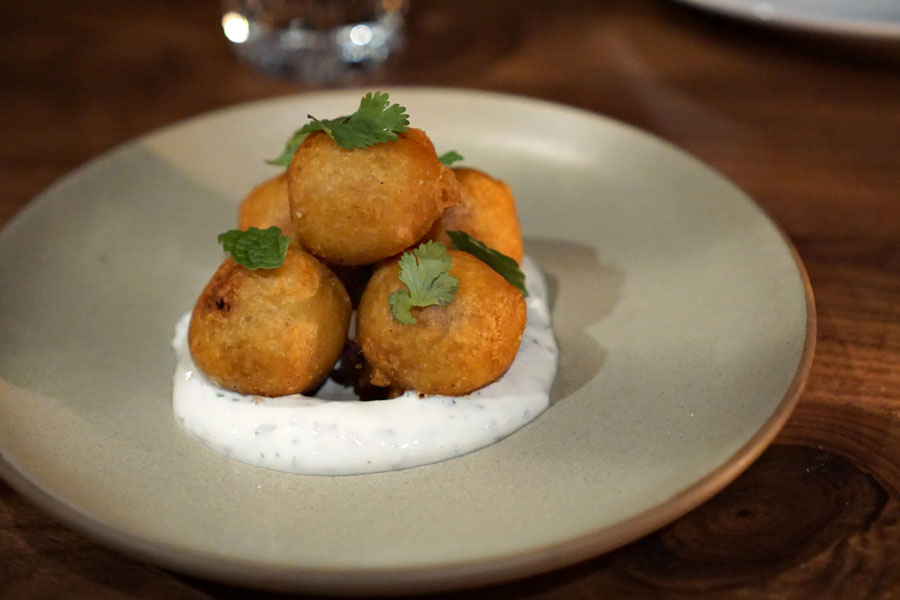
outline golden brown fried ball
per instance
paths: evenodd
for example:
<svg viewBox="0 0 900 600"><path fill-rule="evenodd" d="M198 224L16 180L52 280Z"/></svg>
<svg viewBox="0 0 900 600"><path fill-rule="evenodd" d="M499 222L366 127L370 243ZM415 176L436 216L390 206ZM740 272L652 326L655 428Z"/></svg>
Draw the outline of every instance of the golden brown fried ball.
<svg viewBox="0 0 900 600"><path fill-rule="evenodd" d="M271 226L276 226L280 228L283 234L294 240L296 236L290 214L288 195L287 176L284 171L280 175L265 181L254 188L239 205L237 227L243 231L253 227L261 229L266 229Z"/></svg>
<svg viewBox="0 0 900 600"><path fill-rule="evenodd" d="M433 145L422 130L410 129L393 141L380 143L365 149L346 150L340 147L326 134L319 132L309 135L296 151L288 169L288 186L291 214L300 243L305 249L331 263L346 265L370 264L399 253L422 238L445 208L459 201L459 193L453 173L438 160Z"/></svg>
<svg viewBox="0 0 900 600"><path fill-rule="evenodd" d="M285 170L279 175L264 182L255 187L240 204L238 215L238 228L245 231L251 227L266 229L273 225L279 227L283 234L291 238L291 245L297 245L296 234L290 215L290 208L288 198L287 175ZM360 297L371 272L371 268L367 266L349 266L325 264L340 279L355 305Z"/></svg>
<svg viewBox="0 0 900 600"><path fill-rule="evenodd" d="M194 308L189 330L189 349L196 365L209 379L221 387L246 394L276 396L309 391L325 379L339 356L346 338L351 312L350 302L346 292L336 276L311 255L296 248L289 248L284 264L275 270L250 270L238 264L230 257L223 262L201 294Z"/></svg>
<svg viewBox="0 0 900 600"><path fill-rule="evenodd" d="M459 287L453 300L447 304L411 309L417 323L409 325L400 324L392 315L387 297L394 291L408 289L398 278L399 266L397 261L386 263L375 272L364 293L357 314L357 342L372 370L372 384L390 388L394 391L415 390L424 394L463 395L489 384L503 375L515 359L526 323L526 306L522 294L486 264L469 254L451 250L452 264L449 272L459 279Z"/></svg>
<svg viewBox="0 0 900 600"><path fill-rule="evenodd" d="M468 168L456 168L454 172L459 186L461 199L459 203L447 209L439 220L433 225L426 238L450 245L450 240L445 231L462 230L492 248L521 263L523 253L523 244L514 196L507 184L479 170Z"/></svg>

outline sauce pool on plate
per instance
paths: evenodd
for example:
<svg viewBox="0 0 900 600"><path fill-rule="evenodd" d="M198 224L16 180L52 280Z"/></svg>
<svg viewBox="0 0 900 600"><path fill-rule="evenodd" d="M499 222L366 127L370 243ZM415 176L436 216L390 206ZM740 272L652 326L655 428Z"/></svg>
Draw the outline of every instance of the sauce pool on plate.
<svg viewBox="0 0 900 600"><path fill-rule="evenodd" d="M237 460L262 467L306 475L348 475L397 470L441 461L482 448L502 439L536 418L549 404L549 392L557 369L558 353L550 322L546 283L533 260L525 256L521 266L527 281L527 323L517 356L504 377L466 396L421 396L411 391L391 400L359 401L351 390L328 380L315 398L297 395L268 398L234 393L211 384L195 366L186 345L190 313L183 316L177 324L173 344L177 357L173 389L173 409L178 425L212 449Z"/></svg>

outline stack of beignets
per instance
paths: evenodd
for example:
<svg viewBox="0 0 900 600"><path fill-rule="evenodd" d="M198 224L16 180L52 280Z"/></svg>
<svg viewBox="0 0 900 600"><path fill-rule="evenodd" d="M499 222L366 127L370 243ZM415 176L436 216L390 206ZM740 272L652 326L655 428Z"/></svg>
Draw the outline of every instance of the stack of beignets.
<svg viewBox="0 0 900 600"><path fill-rule="evenodd" d="M313 132L299 146L285 172L257 186L239 206L239 228L276 226L292 239L284 264L275 270L250 270L227 258L200 295L193 312L189 333L189 348L197 367L219 386L242 393L266 396L308 393L324 382L345 345L352 309L350 299L335 270L347 281L375 269L358 305L356 340L366 360L367 383L386 388L391 396L409 389L424 394L461 395L478 389L502 376L516 357L527 314L522 293L478 258L452 249L450 273L459 280L457 292L447 304L412 308L416 323L405 325L393 317L387 298L393 291L407 289L398 277L398 256L426 238L449 244L445 230L462 230L521 262L522 246L514 200L507 185L475 169L449 169L440 162L426 133L412 127L392 140L361 149L343 149L327 133Z"/></svg>

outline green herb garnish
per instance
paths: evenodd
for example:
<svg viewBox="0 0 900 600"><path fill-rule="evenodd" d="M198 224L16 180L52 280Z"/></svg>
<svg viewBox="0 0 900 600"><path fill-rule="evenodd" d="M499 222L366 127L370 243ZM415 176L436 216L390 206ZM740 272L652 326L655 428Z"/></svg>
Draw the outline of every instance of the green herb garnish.
<svg viewBox="0 0 900 600"><path fill-rule="evenodd" d="M514 259L485 245L485 244L463 231L446 231L452 242L452 248L467 252L480 259L502 276L522 293L523 297L527 297L527 292L525 286L525 277L518 264Z"/></svg>
<svg viewBox="0 0 900 600"><path fill-rule="evenodd" d="M416 320L411 313L411 307L424 307L434 305L445 305L452 300L458 288L459 283L457 278L449 273L451 258L445 246L439 242L429 241L419 245L412 253L406 251L399 260L400 269L399 278L407 287L409 291L397 290L391 293L388 299L392 314L396 320L405 325L416 324Z"/></svg>
<svg viewBox="0 0 900 600"><path fill-rule="evenodd" d="M281 234L281 230L274 225L265 230L252 227L245 231L234 229L218 235L218 240L222 245L225 251L229 252L236 262L251 270L260 269L274 269L280 267L284 262L290 240L290 238Z"/></svg>
<svg viewBox="0 0 900 600"><path fill-rule="evenodd" d="M438 157L439 161L446 166L451 166L453 163L464 159L464 157L454 150L451 150L443 154Z"/></svg>
<svg viewBox="0 0 900 600"><path fill-rule="evenodd" d="M370 93L361 98L360 106L353 114L332 119L318 119L311 115L307 115L311 121L293 133L288 140L281 155L275 159L267 160L270 165L287 166L299 146L310 132L324 131L341 147L347 149L358 149L370 147L378 143L396 140L397 134L407 131L409 122L405 107L395 104L389 104L389 94L381 92Z"/></svg>
<svg viewBox="0 0 900 600"><path fill-rule="evenodd" d="M295 152L308 134L308 131L304 131L305 127L297 130L291 135L287 141L284 149L280 155L274 159L266 159L265 162L274 166L289 166Z"/></svg>

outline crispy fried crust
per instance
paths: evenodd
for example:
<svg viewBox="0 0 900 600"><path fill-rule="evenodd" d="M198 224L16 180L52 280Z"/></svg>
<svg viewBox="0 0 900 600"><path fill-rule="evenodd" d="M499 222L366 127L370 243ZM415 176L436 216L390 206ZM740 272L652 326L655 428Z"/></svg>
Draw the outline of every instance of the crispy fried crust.
<svg viewBox="0 0 900 600"><path fill-rule="evenodd" d="M255 187L245 198L239 206L237 227L243 231L253 227L261 229L266 229L271 226L276 226L280 228L283 234L294 240L296 236L290 214L286 171L277 176L267 180Z"/></svg>
<svg viewBox="0 0 900 600"><path fill-rule="evenodd" d="M458 230L463 231L496 250L521 263L523 253L523 244L514 196L506 183L478 170L469 168L458 168L453 170L459 186L461 199L459 203L447 209L433 225L426 238L450 245L450 239L444 232Z"/></svg>
<svg viewBox="0 0 900 600"><path fill-rule="evenodd" d="M326 134L319 132L309 135L297 150L288 169L288 191L292 218L300 243L305 249L331 263L345 265L370 264L403 251L421 238L445 209L459 201L459 193L453 172L440 163L429 139L420 129L410 129L395 141L381 143L366 149L348 150L341 148Z"/></svg>
<svg viewBox="0 0 900 600"><path fill-rule="evenodd" d="M412 309L417 324L404 326L392 316L388 302L391 291L407 289L398 277L399 267L397 261L386 263L375 272L362 297L358 311L356 340L372 369L371 383L397 390L414 390L424 394L462 395L482 387L501 377L512 363L518 350L526 320L526 304L520 292L484 263L465 252L451 251L452 263L450 272L459 279L459 288L453 300L447 305Z"/></svg>
<svg viewBox="0 0 900 600"><path fill-rule="evenodd" d="M189 349L198 368L210 379L221 387L246 394L276 396L310 391L324 380L339 356L346 338L351 312L350 300L339 280L314 257L298 249L290 248L282 268L250 271L229 258L222 263L199 297L194 309L189 330Z"/></svg>

